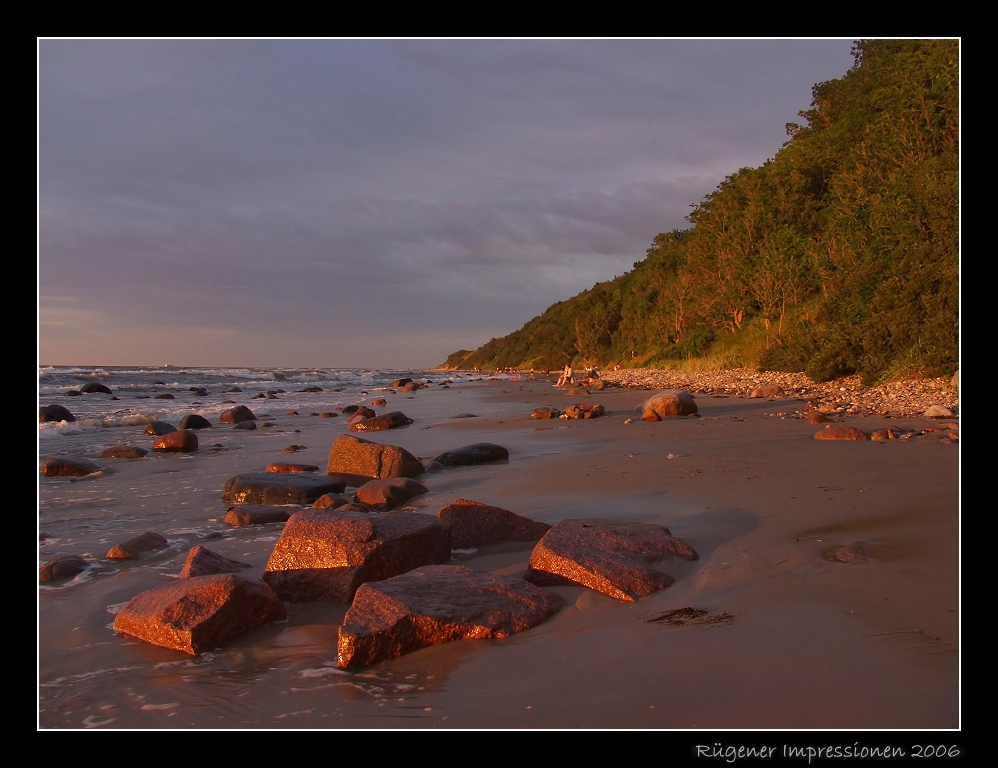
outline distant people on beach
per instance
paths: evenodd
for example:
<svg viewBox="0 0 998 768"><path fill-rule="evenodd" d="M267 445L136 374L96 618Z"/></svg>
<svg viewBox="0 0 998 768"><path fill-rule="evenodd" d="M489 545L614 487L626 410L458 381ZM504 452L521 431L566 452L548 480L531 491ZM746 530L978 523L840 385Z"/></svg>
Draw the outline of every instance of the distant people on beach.
<svg viewBox="0 0 998 768"><path fill-rule="evenodd" d="M556 385L557 386L565 386L574 383L573 372L570 364L566 364L564 369Z"/></svg>

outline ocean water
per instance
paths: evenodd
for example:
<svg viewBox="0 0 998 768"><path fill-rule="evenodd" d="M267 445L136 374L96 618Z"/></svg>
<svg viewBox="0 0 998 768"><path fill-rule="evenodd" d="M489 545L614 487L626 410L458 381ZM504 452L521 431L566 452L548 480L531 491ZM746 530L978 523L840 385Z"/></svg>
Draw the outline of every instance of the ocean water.
<svg viewBox="0 0 998 768"><path fill-rule="evenodd" d="M108 366L104 367L40 366L38 388L39 407L56 404L66 407L76 418L75 422L64 421L39 423L39 453L57 453L71 436L73 446L80 444L79 437L89 435L96 441L114 442L114 429L122 427L132 427L158 420L176 425L183 416L194 413L216 423L219 413L232 407L234 401L245 404L257 404L285 412L293 408L302 413L329 411L360 402L369 395L386 390L398 379L409 378L419 382L439 384L449 381L466 381L482 375L428 370L344 368L298 369L257 368L151 367ZM78 393L84 385L91 382L106 385L112 393L66 394ZM275 395L268 403L268 393Z"/></svg>

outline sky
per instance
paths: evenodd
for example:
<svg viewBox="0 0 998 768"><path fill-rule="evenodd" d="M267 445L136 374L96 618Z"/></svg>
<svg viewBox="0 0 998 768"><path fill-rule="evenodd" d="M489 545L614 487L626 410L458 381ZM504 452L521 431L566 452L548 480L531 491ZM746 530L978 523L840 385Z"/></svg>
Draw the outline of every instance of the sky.
<svg viewBox="0 0 998 768"><path fill-rule="evenodd" d="M634 268L658 233L688 227L687 214L729 174L767 162L787 140L785 125L810 106L813 84L843 77L853 64L853 38L830 39L39 39L37 45L37 244L39 365L433 368L459 349L471 350L514 331L552 305Z"/></svg>

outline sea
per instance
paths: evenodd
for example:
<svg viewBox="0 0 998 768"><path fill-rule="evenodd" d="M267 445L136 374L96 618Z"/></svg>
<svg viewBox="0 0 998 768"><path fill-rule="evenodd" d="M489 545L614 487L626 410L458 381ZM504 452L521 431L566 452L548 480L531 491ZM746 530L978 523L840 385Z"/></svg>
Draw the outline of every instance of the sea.
<svg viewBox="0 0 998 768"><path fill-rule="evenodd" d="M359 402L359 398L390 389L393 383L404 378L429 384L482 378L481 373L410 369L335 368L188 367L164 366L134 366L40 366L38 376L39 408L55 403L67 407L76 421L39 422L39 453L59 454L69 437L74 447L80 444L79 438L89 436L89 444L114 443L114 430L160 421L176 425L185 415L196 414L216 423L220 413L232 407L233 399L238 397L240 403L268 398L286 400L288 405L302 413L330 411ZM111 393L80 393L87 383L103 384Z"/></svg>

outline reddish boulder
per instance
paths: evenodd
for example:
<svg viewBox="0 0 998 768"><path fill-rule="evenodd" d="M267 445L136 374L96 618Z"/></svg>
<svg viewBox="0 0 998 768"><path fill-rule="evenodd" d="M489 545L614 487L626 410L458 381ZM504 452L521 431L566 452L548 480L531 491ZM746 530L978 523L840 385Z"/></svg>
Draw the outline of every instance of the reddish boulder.
<svg viewBox="0 0 998 768"><path fill-rule="evenodd" d="M134 446L114 446L103 450L99 455L100 458L141 458L146 456L148 452L146 449Z"/></svg>
<svg viewBox="0 0 998 768"><path fill-rule="evenodd" d="M266 524L278 522L282 523L287 521L293 512L288 509L266 505L251 505L235 506L228 509L224 521L227 525L239 527L253 525Z"/></svg>
<svg viewBox="0 0 998 768"><path fill-rule="evenodd" d="M257 417L246 405L237 405L224 411L219 414L219 422L229 424L238 424L250 421L255 421Z"/></svg>
<svg viewBox="0 0 998 768"><path fill-rule="evenodd" d="M142 593L131 600L120 610L114 621L114 630L154 644L196 655L208 650L222 647L263 625L287 619L287 614L279 598L269 586L260 581L247 579L233 574L216 574L183 579Z"/></svg>
<svg viewBox="0 0 998 768"><path fill-rule="evenodd" d="M188 578L226 573L233 573L253 566L249 564L227 558L213 551L201 546L195 546L190 551L181 572L181 578Z"/></svg>
<svg viewBox="0 0 998 768"><path fill-rule="evenodd" d="M410 499L427 492L426 488L414 479L408 478L387 478L383 479L372 479L355 490L353 501L360 503L381 511L388 511L403 505Z"/></svg>
<svg viewBox="0 0 998 768"><path fill-rule="evenodd" d="M147 531L139 535L113 546L105 556L109 559L137 559L145 552L161 550L167 547L169 543L167 539L156 532Z"/></svg>
<svg viewBox="0 0 998 768"><path fill-rule="evenodd" d="M560 417L561 411L553 407L539 407L533 411L531 417L534 419L548 419Z"/></svg>
<svg viewBox="0 0 998 768"><path fill-rule="evenodd" d="M152 447L154 451L166 452L196 452L199 446L197 434L191 429L180 429L173 432L157 436L152 443Z"/></svg>
<svg viewBox="0 0 998 768"><path fill-rule="evenodd" d="M575 519L560 521L546 533L533 550L525 579L541 586L582 585L620 600L633 601L672 584L674 579L653 567L661 560L677 557L688 560L698 560L699 556L688 544L672 536L668 529L660 525L592 519Z"/></svg>
<svg viewBox="0 0 998 768"><path fill-rule="evenodd" d="M566 407L565 414L569 419L588 419L604 415L605 411L604 406L596 404L581 403L583 404L574 404Z"/></svg>
<svg viewBox="0 0 998 768"><path fill-rule="evenodd" d="M415 512L400 512L387 515L362 513L354 511L309 509L297 512L288 520L266 566L263 578L285 600L291 602L327 601L350 602L360 584L389 578L423 565L446 563L450 558L450 530L435 517Z"/></svg>
<svg viewBox="0 0 998 768"><path fill-rule="evenodd" d="M414 478L423 473L423 465L414 455L399 447L372 442L350 435L340 435L332 445L328 459L327 472L361 476L373 478L408 477Z"/></svg>
<svg viewBox="0 0 998 768"><path fill-rule="evenodd" d="M48 477L61 476L82 477L101 471L100 467L92 461L81 458L62 456L49 456L44 459L41 468L42 475Z"/></svg>
<svg viewBox="0 0 998 768"><path fill-rule="evenodd" d="M539 624L563 608L564 602L560 596L519 579L494 575L460 566L429 565L386 580L368 583L360 586L339 630L337 662L341 669L363 668L382 660L396 658L422 648L464 638L505 638Z"/></svg>
<svg viewBox="0 0 998 768"><path fill-rule="evenodd" d="M657 421L669 416L677 416L698 415L697 406L692 394L684 390L663 390L653 395L638 405L635 409L642 412L641 419L647 421Z"/></svg>
<svg viewBox="0 0 998 768"><path fill-rule="evenodd" d="M750 398L778 398L784 395L783 389L778 384L765 384L757 387L752 390L749 395Z"/></svg>
<svg viewBox="0 0 998 768"><path fill-rule="evenodd" d="M343 479L326 475L316 475L309 473L290 473L257 472L241 474L228 479L223 488L222 499L226 501L248 504L279 505L292 504L304 505L313 503L317 498L327 493L339 493L345 490L346 485Z"/></svg>
<svg viewBox="0 0 998 768"><path fill-rule="evenodd" d="M457 549L471 547L486 547L508 542L537 541L552 527L548 524L531 520L505 509L470 500L459 499L439 510L438 517L449 525L451 532L451 547Z"/></svg>
<svg viewBox="0 0 998 768"><path fill-rule="evenodd" d="M863 441L871 439L866 432L844 424L830 424L825 427L826 428L814 434L814 439L821 440L842 440Z"/></svg>
<svg viewBox="0 0 998 768"><path fill-rule="evenodd" d="M312 507L323 509L333 509L341 507L347 504L353 504L353 497L342 493L329 493L321 496L313 502Z"/></svg>

